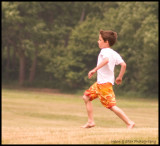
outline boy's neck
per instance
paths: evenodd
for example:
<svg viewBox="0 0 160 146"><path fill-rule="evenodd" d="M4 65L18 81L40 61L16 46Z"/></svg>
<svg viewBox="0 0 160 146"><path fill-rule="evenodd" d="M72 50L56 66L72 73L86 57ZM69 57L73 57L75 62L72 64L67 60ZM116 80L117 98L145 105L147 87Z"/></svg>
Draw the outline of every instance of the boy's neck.
<svg viewBox="0 0 160 146"><path fill-rule="evenodd" d="M107 44L106 43L102 49L106 48L110 48L110 47L108 43Z"/></svg>
<svg viewBox="0 0 160 146"><path fill-rule="evenodd" d="M104 47L100 49L106 49L111 47Z"/></svg>

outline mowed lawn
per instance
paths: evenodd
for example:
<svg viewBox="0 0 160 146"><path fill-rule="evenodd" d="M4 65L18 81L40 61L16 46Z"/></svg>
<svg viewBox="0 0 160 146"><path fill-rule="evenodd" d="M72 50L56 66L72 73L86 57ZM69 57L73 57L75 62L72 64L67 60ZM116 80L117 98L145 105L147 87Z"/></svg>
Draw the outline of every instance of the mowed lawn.
<svg viewBox="0 0 160 146"><path fill-rule="evenodd" d="M135 129L127 129L123 121L121 120L111 111L102 106L98 99L94 100L93 102L94 117L96 125L94 128L84 129L79 127L87 122L87 117L86 108L82 99L80 95L69 94L65 94L59 93L55 91L45 92L29 90L7 89L2 88L2 144L158 144L158 101L156 98L152 98L124 97L119 97L117 94L117 104L128 116L131 119L136 123Z"/></svg>

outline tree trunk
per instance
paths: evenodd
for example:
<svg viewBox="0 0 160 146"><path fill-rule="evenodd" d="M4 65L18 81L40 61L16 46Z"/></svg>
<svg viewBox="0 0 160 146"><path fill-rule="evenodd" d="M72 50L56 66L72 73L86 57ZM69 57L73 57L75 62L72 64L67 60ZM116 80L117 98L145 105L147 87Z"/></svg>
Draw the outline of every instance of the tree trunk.
<svg viewBox="0 0 160 146"><path fill-rule="evenodd" d="M9 79L10 69L10 49L11 48L7 47L7 58L6 71L6 78Z"/></svg>
<svg viewBox="0 0 160 146"><path fill-rule="evenodd" d="M64 48L65 46L65 49L68 45L68 44L70 33L68 33L65 38Z"/></svg>
<svg viewBox="0 0 160 146"><path fill-rule="evenodd" d="M24 53L20 53L22 54L18 57L20 57L19 62L20 60L19 64L20 62L19 75L19 85L23 85L25 78L25 57Z"/></svg>
<svg viewBox="0 0 160 146"><path fill-rule="evenodd" d="M37 51L35 49L35 54L32 64L30 71L29 80L30 83L32 83L34 79L36 71L37 59Z"/></svg>
<svg viewBox="0 0 160 146"><path fill-rule="evenodd" d="M16 49L13 49L12 62L11 61L12 65L13 66L11 66L13 70L15 70L16 64Z"/></svg>
<svg viewBox="0 0 160 146"><path fill-rule="evenodd" d="M83 8L81 15L80 22L83 22L84 21L85 13L85 8Z"/></svg>

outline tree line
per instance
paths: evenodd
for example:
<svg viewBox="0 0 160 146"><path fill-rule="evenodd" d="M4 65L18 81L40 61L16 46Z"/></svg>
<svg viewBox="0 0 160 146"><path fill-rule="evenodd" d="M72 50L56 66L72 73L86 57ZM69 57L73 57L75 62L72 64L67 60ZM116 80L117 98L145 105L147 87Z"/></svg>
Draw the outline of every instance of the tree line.
<svg viewBox="0 0 160 146"><path fill-rule="evenodd" d="M118 36L118 40L113 47L113 49L120 53L127 64L127 69L125 74L123 83L119 89L125 91L130 91L146 93L158 93L158 2L148 2L142 1L144 2L2 2L2 83L17 83L22 86L37 86L72 90L73 89L84 89L96 81L96 74L90 81L87 76L89 70L96 66L97 56L100 51L97 44L99 30L112 30L117 32ZM119 67L117 67L114 74L117 75L119 71Z"/></svg>

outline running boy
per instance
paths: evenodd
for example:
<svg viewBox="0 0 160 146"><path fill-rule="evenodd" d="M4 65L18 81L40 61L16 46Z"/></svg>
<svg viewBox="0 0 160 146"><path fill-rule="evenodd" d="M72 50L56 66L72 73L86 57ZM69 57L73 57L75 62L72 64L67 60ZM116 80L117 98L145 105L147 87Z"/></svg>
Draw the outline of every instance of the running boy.
<svg viewBox="0 0 160 146"><path fill-rule="evenodd" d="M99 98L101 102L104 106L112 111L121 119L126 123L128 129L129 128L133 128L135 124L134 122L130 120L122 110L116 106L116 104L115 95L113 90L112 85L114 85L114 79L115 81L117 85L118 85L122 83L122 79L126 69L126 64L122 58L117 52L110 48L110 47L114 45L117 39L117 33L112 31L105 31L101 30L99 34L99 38L98 43L99 47L101 50L98 57L97 66L88 73L88 78L90 79L93 75L93 74L97 72L97 82L92 85L89 89L84 92L84 96L83 97L86 107L88 115L88 122L84 125L80 127L85 128L90 128L95 126L93 115L92 105L91 101L97 98ZM114 73L114 69L115 65L119 65L120 63L121 67L120 72L118 76L115 80Z"/></svg>

